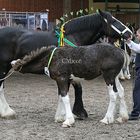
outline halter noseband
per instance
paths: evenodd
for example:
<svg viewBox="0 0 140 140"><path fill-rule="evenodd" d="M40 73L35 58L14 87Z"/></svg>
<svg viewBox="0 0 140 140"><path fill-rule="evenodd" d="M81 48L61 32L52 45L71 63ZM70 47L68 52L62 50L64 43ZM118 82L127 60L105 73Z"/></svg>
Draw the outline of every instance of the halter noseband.
<svg viewBox="0 0 140 140"><path fill-rule="evenodd" d="M111 27L118 33L122 36L124 33L128 31L132 33L130 34L133 34L131 30L126 26L120 22L120 21L113 17L112 18L114 19L124 26L125 26L125 29L122 31L121 31L115 27L115 26L111 24ZM107 23L107 19L104 18L104 20L107 24L108 22Z"/></svg>

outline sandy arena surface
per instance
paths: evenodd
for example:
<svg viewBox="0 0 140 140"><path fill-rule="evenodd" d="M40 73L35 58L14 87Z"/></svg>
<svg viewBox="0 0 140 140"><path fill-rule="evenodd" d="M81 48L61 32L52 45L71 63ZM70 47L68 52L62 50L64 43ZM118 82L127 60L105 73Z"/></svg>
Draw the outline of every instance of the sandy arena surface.
<svg viewBox="0 0 140 140"><path fill-rule="evenodd" d="M82 81L83 89L83 98L84 104L89 116L86 120L76 120L75 125L70 128L62 128L60 123L55 123L54 118L57 105L57 87L55 81L51 80L46 76L40 75L24 74L14 73L10 78L5 81L5 96L7 101L10 105L16 112L16 119L4 119L0 118L0 140L140 140L140 121L128 121L127 123L121 124L115 122L114 124L106 125L102 124L99 122L104 116L106 112L108 106L109 98L105 84L101 77L90 81ZM122 83L125 89L125 97L129 112L131 111L132 105L132 92L133 80L128 80ZM71 105L73 105L74 97L73 90L72 86L69 93L71 101Z"/></svg>

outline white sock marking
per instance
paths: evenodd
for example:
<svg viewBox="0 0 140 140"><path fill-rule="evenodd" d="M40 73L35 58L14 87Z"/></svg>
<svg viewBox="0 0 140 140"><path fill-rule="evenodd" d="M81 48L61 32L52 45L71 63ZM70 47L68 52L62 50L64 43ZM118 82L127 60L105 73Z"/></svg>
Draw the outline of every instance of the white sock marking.
<svg viewBox="0 0 140 140"><path fill-rule="evenodd" d="M62 101L63 101L66 113L66 120L64 121L62 126L65 127L71 126L75 121L73 116L70 104L70 100L68 95L64 96L66 97L62 97Z"/></svg>
<svg viewBox="0 0 140 140"><path fill-rule="evenodd" d="M103 120L100 121L104 123L107 124L115 122L114 121L114 115L116 103L117 94L113 91L113 87L114 86L110 85L108 87L109 97L110 95L110 100L107 112Z"/></svg>
<svg viewBox="0 0 140 140"><path fill-rule="evenodd" d="M0 89L0 114L2 117L6 117L15 115L15 113L9 106L5 98L4 93L3 84L2 82Z"/></svg>
<svg viewBox="0 0 140 140"><path fill-rule="evenodd" d="M128 119L128 113L127 108L124 97L124 89L121 84L117 76L115 80L116 81L116 85L118 90L118 94L120 99L120 110L119 114L120 112L120 116L124 122L125 121Z"/></svg>
<svg viewBox="0 0 140 140"><path fill-rule="evenodd" d="M66 114L63 102L62 103L62 99L61 95L59 95L58 104L57 110L55 116L55 122L61 122L65 120L65 116Z"/></svg>

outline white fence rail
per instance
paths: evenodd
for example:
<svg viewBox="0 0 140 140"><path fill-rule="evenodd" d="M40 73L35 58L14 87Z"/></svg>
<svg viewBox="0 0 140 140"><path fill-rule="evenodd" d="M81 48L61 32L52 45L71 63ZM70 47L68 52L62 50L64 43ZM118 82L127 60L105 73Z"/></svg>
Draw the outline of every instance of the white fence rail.
<svg viewBox="0 0 140 140"><path fill-rule="evenodd" d="M4 11L0 11L0 28L2 28L6 26L16 26L21 28L25 28L31 30L36 30L34 29L39 28L43 30L47 30L48 28L48 12L42 12L44 13L36 12L16 12Z"/></svg>

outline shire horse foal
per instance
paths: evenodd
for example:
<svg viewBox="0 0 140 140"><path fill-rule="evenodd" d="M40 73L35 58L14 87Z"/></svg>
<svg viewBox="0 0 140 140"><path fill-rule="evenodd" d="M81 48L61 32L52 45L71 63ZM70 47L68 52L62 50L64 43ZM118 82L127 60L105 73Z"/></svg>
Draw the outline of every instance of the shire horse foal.
<svg viewBox="0 0 140 140"><path fill-rule="evenodd" d="M118 96L120 100L119 105L120 105L118 122L122 122L127 121L128 115L126 106L124 98L124 90L120 82L119 83L118 75L120 71L124 64L125 58L124 60L124 55L121 49L115 47L109 44L96 44L92 45L86 46L81 46L77 48L65 47L61 48L57 48L54 46L46 47L42 48L39 53L39 49L37 52L33 52L29 55L25 56L22 60L18 60L13 63L14 70L18 70L22 73L27 73L44 74L44 69L48 64L51 59L50 65L47 72L50 77L56 81L58 87L58 91L59 99L58 106L55 117L55 122L59 122L63 121L62 127L67 127L71 126L75 121L71 109L70 104L70 100L68 94L70 81L75 77L83 78L86 80L90 80L102 75L104 79L108 89L110 100L107 112L105 116L101 121L102 123L109 124L114 122L114 117L116 100Z"/></svg>
<svg viewBox="0 0 140 140"><path fill-rule="evenodd" d="M44 46L54 45L56 46L58 45L57 40L58 40L54 32L39 32L29 31L21 29L18 29L10 27L5 27L7 28L0 29L0 115L1 117L5 117L14 116L15 112L10 108L4 96L4 89L3 85L5 78L5 77L11 68L11 61L15 60L16 59L20 59L31 52L31 51L35 50ZM125 39L129 38L132 33L131 32L126 26L112 16L110 13L101 11L100 10L98 11L100 12L89 15L80 17L81 18L76 18L71 20L64 25L65 35L65 37L71 41L76 45L89 45L95 43L98 39L104 35L117 38L122 37ZM77 116L81 118L83 118L87 117L87 113L85 109L84 108L82 98L82 89L80 83L70 80L73 85L75 89L75 101L73 109L73 113Z"/></svg>

